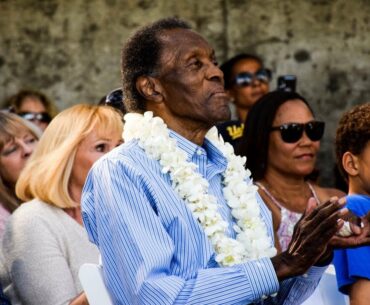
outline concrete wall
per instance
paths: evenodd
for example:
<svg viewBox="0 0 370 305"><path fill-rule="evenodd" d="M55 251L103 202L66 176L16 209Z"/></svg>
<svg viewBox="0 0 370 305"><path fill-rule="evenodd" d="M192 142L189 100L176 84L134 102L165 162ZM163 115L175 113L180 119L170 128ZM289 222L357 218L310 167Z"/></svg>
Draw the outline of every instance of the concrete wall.
<svg viewBox="0 0 370 305"><path fill-rule="evenodd" d="M296 74L298 78L298 91L308 98L320 118L327 122L327 129L320 156L320 166L323 170L323 184L331 184L331 169L333 162L332 141L337 121L342 112L355 104L370 101L370 0L279 0L246 1L238 0L195 0L181 1L163 0L159 1L149 0L76 0L72 1L50 0L0 0L0 101L23 87L39 88L53 98L61 109L80 102L96 103L104 94L120 85L120 48L127 37L139 26L162 17L175 15L186 19L214 45L220 62L240 51L253 52L261 55L273 70L275 76L281 74ZM274 89L276 79L272 85Z"/></svg>

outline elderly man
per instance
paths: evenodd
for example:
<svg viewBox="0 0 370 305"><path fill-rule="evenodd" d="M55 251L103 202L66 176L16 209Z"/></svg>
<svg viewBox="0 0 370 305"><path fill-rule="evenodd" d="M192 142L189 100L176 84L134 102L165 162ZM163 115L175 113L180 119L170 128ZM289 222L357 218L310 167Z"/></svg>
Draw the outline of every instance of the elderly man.
<svg viewBox="0 0 370 305"><path fill-rule="evenodd" d="M82 200L83 218L90 240L100 248L104 269L105 280L115 304L247 304L253 302L267 304L297 304L311 294L332 255L328 243L341 225L343 203L333 200L311 211L304 217L296 228L289 250L278 255L273 247L271 217L244 168L242 158L235 156L229 146L217 138L217 132L210 130L217 122L227 120L230 114L223 86L223 74L217 66L214 51L206 40L181 20L171 18L161 20L142 29L132 36L123 49L122 58L122 70L126 105L130 113L125 118L125 144L95 164L87 179Z"/></svg>

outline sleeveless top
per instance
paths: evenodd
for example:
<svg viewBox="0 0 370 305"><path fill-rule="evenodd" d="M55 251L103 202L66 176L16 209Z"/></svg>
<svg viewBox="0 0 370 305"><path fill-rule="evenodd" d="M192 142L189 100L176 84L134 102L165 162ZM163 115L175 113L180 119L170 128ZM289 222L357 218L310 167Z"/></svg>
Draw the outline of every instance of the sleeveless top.
<svg viewBox="0 0 370 305"><path fill-rule="evenodd" d="M292 238L293 233L295 224L298 222L302 215L301 213L297 213L289 210L281 205L273 195L269 192L265 186L258 182L255 182L256 185L261 188L264 192L271 200L281 211L281 219L277 234L282 251L286 250ZM309 187L311 192L313 196L319 205L320 202L316 193L312 185L308 182L306 182Z"/></svg>

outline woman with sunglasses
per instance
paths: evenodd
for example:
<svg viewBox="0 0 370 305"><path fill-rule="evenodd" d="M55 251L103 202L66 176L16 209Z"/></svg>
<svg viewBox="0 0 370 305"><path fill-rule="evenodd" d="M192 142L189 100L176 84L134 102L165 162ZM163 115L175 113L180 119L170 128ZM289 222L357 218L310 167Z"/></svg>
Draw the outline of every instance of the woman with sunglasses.
<svg viewBox="0 0 370 305"><path fill-rule="evenodd" d="M314 197L318 204L323 203L333 196L341 197L345 194L338 190L320 187L312 178L315 171L316 158L320 145L320 140L323 136L325 123L315 119L313 112L307 101L295 92L273 91L262 97L251 109L247 117L245 131L238 151L240 155L247 157L247 167L253 174L253 179L259 187L259 192L272 213L275 236L275 244L278 250L284 251L290 242L294 226L304 212L309 198Z"/></svg>
<svg viewBox="0 0 370 305"><path fill-rule="evenodd" d="M271 71L264 67L262 59L256 55L242 53L233 57L221 65L220 69L223 71L224 75L225 88L235 109L235 113L232 118L233 120L219 125L218 128L220 133L226 141L231 143L235 147L242 135L245 121L249 111L256 101L264 95L269 92L269 83L271 79Z"/></svg>
<svg viewBox="0 0 370 305"><path fill-rule="evenodd" d="M41 92L35 90L23 89L16 94L10 97L6 103L6 107L11 107L12 111L13 111L23 118L33 123L38 126L41 130L45 130L45 129L56 114L56 108L54 104L46 95Z"/></svg>

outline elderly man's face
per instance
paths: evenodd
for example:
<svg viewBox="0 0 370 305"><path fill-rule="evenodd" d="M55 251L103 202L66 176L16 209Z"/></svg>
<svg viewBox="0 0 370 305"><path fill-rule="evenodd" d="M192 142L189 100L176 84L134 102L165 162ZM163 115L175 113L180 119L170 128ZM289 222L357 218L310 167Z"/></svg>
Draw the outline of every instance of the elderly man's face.
<svg viewBox="0 0 370 305"><path fill-rule="evenodd" d="M223 73L217 66L214 51L208 43L198 34L190 30L180 29L166 31L161 37L164 44L161 60L162 66L159 79L164 89L164 102L167 112L173 120L180 120L189 125L190 124L196 128L208 128L214 125L215 123L229 119L230 115L230 111L228 105L228 100L224 90L223 81Z"/></svg>

